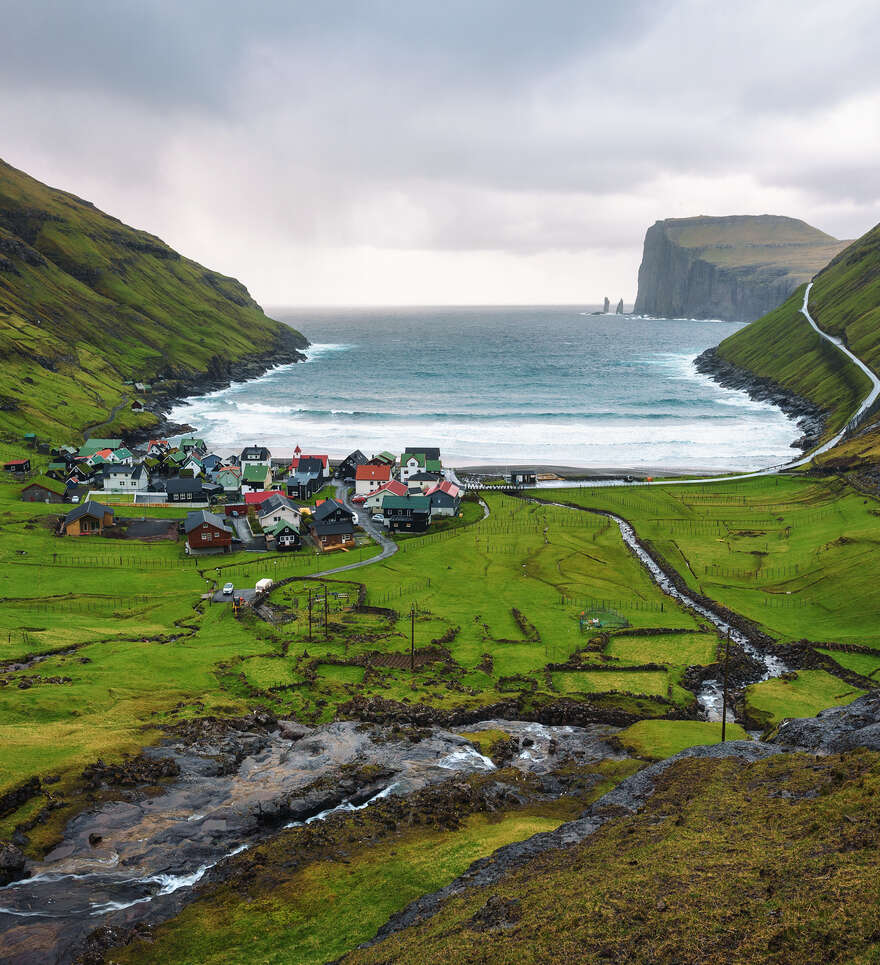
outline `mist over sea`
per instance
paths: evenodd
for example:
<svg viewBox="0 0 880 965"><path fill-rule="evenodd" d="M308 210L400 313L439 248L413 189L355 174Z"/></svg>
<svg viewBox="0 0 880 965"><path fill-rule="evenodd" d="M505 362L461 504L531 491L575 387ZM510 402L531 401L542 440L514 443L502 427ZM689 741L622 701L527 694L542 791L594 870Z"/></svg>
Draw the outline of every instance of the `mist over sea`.
<svg viewBox="0 0 880 965"><path fill-rule="evenodd" d="M757 469L794 457L791 442L800 435L796 425L777 409L721 387L692 369L695 356L743 326L725 322L590 315L591 307L516 307L275 310L272 314L302 331L312 341L308 362L275 369L260 379L206 395L174 409L172 419L192 423L221 454L255 442L265 443L277 454L289 455L296 446L341 457L357 447L368 453L420 444L439 446L447 463L457 465L534 463L565 466L638 468Z"/></svg>

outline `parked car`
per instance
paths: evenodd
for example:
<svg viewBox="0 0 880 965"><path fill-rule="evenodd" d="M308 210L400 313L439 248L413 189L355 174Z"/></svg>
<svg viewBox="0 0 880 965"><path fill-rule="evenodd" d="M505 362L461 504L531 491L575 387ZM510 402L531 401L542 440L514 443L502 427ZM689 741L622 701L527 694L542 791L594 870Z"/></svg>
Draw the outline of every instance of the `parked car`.
<svg viewBox="0 0 880 965"><path fill-rule="evenodd" d="M234 583L228 582L223 586L222 593L225 595L232 595L234 591Z"/></svg>
<svg viewBox="0 0 880 965"><path fill-rule="evenodd" d="M379 513L374 513L371 518L375 522L384 522L384 518L383 514Z"/></svg>

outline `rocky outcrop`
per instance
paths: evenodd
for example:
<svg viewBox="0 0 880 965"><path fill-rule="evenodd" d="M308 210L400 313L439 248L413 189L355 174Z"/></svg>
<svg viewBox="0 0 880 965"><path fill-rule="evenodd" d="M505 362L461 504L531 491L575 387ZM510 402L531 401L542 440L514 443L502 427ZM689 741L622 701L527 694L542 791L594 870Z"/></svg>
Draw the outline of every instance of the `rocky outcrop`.
<svg viewBox="0 0 880 965"><path fill-rule="evenodd" d="M709 375L713 380L724 387L744 391L754 400L773 404L798 423L803 435L792 443L792 447L801 449L805 453L816 447L822 439L829 413L811 401L795 393L769 378L758 375L727 360L720 355L715 346L706 350L694 360L695 368L703 374Z"/></svg>
<svg viewBox="0 0 880 965"><path fill-rule="evenodd" d="M809 280L849 243L840 241L796 219L768 215L753 216L703 217L658 221L646 232L634 313L661 317L710 318L741 322L754 320L781 304L799 285Z"/></svg>

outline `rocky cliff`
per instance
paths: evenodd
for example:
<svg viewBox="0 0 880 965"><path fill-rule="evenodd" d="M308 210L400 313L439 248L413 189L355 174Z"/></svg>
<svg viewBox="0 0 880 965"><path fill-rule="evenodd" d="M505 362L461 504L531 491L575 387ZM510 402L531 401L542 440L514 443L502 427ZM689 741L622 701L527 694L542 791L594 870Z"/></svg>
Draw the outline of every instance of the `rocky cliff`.
<svg viewBox="0 0 880 965"><path fill-rule="evenodd" d="M752 321L779 305L801 284L809 280L850 242L840 241L800 220L778 216L755 216L701 217L657 221L646 233L634 313L666 317L714 318L732 321Z"/></svg>

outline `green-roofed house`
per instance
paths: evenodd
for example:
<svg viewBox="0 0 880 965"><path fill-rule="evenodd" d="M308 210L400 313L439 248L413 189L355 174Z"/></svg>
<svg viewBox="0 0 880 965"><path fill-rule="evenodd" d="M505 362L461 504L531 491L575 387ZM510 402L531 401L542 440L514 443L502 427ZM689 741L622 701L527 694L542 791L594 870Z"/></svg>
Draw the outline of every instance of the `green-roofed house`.
<svg viewBox="0 0 880 965"><path fill-rule="evenodd" d="M243 468L241 480L241 486L242 492L248 492L259 491L272 488L272 475L270 467L264 464L246 464Z"/></svg>
<svg viewBox="0 0 880 965"><path fill-rule="evenodd" d="M442 472L442 464L439 458L438 450L429 450L428 454L421 452L405 452L401 455L400 464L400 478L405 484L413 474L426 472L437 473Z"/></svg>
<svg viewBox="0 0 880 965"><path fill-rule="evenodd" d="M180 440L179 447L188 454L207 454L207 446L203 439L195 437L185 437Z"/></svg>
<svg viewBox="0 0 880 965"><path fill-rule="evenodd" d="M61 461L53 461L48 464L46 471L46 475L50 478L59 481L65 481L70 472L67 462Z"/></svg>
<svg viewBox="0 0 880 965"><path fill-rule="evenodd" d="M67 490L64 484L46 476L39 476L31 481L21 491L20 497L22 501L31 502L60 503L64 502Z"/></svg>
<svg viewBox="0 0 880 965"><path fill-rule="evenodd" d="M112 454L116 461L120 463L131 465L133 462L134 457L132 452L126 447L121 447L114 450Z"/></svg>
<svg viewBox="0 0 880 965"><path fill-rule="evenodd" d="M382 512L385 519L385 525L393 531L425 531L430 524L431 512L431 504L430 497L423 495L411 495L399 496L392 494L386 494L382 502Z"/></svg>
<svg viewBox="0 0 880 965"><path fill-rule="evenodd" d="M107 449L112 450L119 449L122 445L122 439L112 439L90 438L79 448L78 455L82 458L90 458L100 451Z"/></svg>

